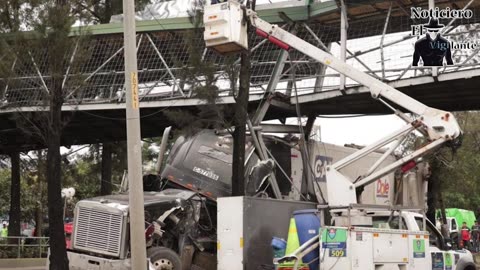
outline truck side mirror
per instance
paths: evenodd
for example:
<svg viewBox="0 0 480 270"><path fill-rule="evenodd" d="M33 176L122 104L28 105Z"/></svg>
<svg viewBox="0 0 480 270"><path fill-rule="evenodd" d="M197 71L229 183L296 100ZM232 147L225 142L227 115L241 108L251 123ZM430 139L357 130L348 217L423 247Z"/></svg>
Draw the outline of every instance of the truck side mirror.
<svg viewBox="0 0 480 270"><path fill-rule="evenodd" d="M452 248L452 242L450 238L446 238L445 240L444 238L444 245L446 249L447 250L451 250Z"/></svg>

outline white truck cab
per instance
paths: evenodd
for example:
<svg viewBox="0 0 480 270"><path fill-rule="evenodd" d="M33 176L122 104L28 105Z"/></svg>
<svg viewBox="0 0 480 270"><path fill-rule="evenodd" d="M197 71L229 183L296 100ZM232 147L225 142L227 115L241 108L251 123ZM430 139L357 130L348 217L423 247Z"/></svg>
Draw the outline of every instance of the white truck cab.
<svg viewBox="0 0 480 270"><path fill-rule="evenodd" d="M367 215L372 217L372 224L374 228L383 229L406 230L413 232L419 232L423 231L429 234L428 240L429 244L428 251L431 255L431 261L432 269L470 270L474 270L476 269L472 254L467 249L457 250L451 250L451 245L445 241L439 230L427 219L424 219L423 215L413 212L406 211L396 212L392 215L392 211L376 211L372 212L368 212ZM441 257L446 258L445 254L449 254L453 260L453 266L447 266L444 261L445 268L439 268L439 263L434 261Z"/></svg>
<svg viewBox="0 0 480 270"><path fill-rule="evenodd" d="M313 250L319 249L319 260L314 263L317 270L338 270L342 269L359 270L476 270L472 254L467 250L451 250L451 245L445 241L443 237L433 224L422 215L407 209L383 210L383 207L376 210L367 205L353 205L347 209L337 209L331 210L332 216L332 226L321 226L319 235L312 238L293 252L274 261L279 264L294 263L293 269L302 269L305 265L304 256Z"/></svg>

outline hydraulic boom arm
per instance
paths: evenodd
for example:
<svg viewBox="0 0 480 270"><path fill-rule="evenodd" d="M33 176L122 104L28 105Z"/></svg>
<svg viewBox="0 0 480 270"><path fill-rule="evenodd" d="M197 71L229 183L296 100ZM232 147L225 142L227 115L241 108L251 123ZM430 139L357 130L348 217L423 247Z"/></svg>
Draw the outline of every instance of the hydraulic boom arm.
<svg viewBox="0 0 480 270"><path fill-rule="evenodd" d="M395 114L406 122L406 126L384 138L350 155L327 168L327 184L328 204L332 207L339 207L357 203L356 190L375 181L381 177L392 172L406 163L427 154L449 142L457 143L462 133L460 128L454 116L448 112L429 107L363 72L356 69L328 53L273 24L267 22L258 17L253 10L247 9L245 13L252 26L256 28L257 34L266 38L280 47L287 50L293 48L361 84L369 88L373 98L377 99L393 110ZM408 134L415 130L419 131L427 137L428 144L410 154L383 168L379 168L381 163L398 147ZM353 181L340 172L341 169L390 143L393 145L366 173ZM408 115L392 107L386 100L401 107L412 114ZM241 22L237 22L238 30L241 26ZM233 19L231 23L236 23Z"/></svg>

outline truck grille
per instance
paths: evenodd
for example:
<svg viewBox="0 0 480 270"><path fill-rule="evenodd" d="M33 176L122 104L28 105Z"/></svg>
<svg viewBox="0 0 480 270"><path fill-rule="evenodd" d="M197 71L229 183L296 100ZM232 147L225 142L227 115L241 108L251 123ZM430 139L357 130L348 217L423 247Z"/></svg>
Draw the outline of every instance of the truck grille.
<svg viewBox="0 0 480 270"><path fill-rule="evenodd" d="M116 256L120 256L122 239L122 227L123 215L120 213L113 213L107 210L79 207L76 215L76 223L74 229L74 238L73 247L77 249L109 255Z"/></svg>

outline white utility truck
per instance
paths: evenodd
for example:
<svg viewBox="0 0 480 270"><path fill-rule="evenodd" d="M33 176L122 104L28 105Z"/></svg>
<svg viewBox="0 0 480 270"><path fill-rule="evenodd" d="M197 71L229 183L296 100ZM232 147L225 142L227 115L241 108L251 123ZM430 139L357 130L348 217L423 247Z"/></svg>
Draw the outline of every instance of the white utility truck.
<svg viewBox="0 0 480 270"><path fill-rule="evenodd" d="M429 107L408 96L388 85L350 66L328 53L284 30L259 18L255 11L248 9L237 2L231 0L227 2L206 6L204 16L205 31L204 38L207 46L221 53L234 53L248 48L247 24L251 25L259 35L285 50L294 49L327 66L369 88L372 97L391 109L395 115L407 123L404 127L368 146L328 166L326 170L327 204L336 225L321 227L319 235L306 242L295 252L284 257L280 261L302 257L318 247L321 251L315 269L378 269L387 270L440 269L475 270L472 255L467 251L457 252L441 250L433 245L430 234L426 227L426 221L423 216L422 227L415 225L415 214L396 214L392 211L391 217L400 216L408 223L405 227L399 221L399 228L388 227L389 221L383 228L375 228L373 222L375 213L369 215L369 208L378 207L359 205L357 199L365 186L406 165L410 166L420 158L444 146L458 147L461 140L462 133L454 116L448 112ZM412 131L426 136L426 144L393 163L381 167L383 162L405 139ZM388 147L387 151L363 174L351 180L343 171L346 168L382 147ZM227 248L218 250L219 269L244 269L242 263L228 263L234 257L229 255L229 239L237 239L233 242L238 246L238 238L228 235L223 238L219 235L219 245ZM230 228L222 228L222 201L219 200L218 231L229 231ZM229 211L229 217L237 212Z"/></svg>

